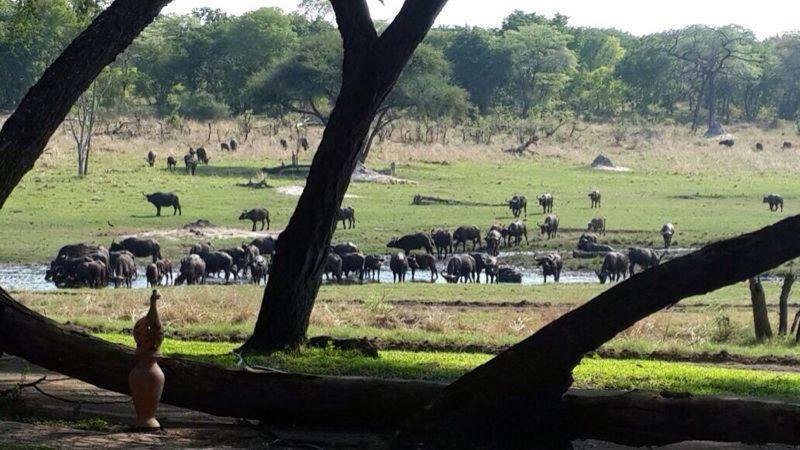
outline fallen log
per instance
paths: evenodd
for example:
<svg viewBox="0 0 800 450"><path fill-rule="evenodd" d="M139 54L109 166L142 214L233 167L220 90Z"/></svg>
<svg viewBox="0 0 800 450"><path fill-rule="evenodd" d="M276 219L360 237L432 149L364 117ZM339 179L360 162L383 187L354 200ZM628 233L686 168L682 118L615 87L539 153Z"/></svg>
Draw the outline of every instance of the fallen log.
<svg viewBox="0 0 800 450"><path fill-rule="evenodd" d="M491 203L459 200L453 199L448 199L431 196L423 196L417 193L412 200L412 205L450 205L479 206L506 206L506 203Z"/></svg>
<svg viewBox="0 0 800 450"><path fill-rule="evenodd" d="M310 165L286 165L282 164L282 165L274 167L266 167L261 169L262 172L273 175L280 175L286 173L298 174L300 173L307 174L311 167Z"/></svg>
<svg viewBox="0 0 800 450"><path fill-rule="evenodd" d="M266 183L266 179L262 179L257 182L253 182L251 178L247 183L240 182L240 183L235 184L239 187L251 188L256 189L263 189L273 187Z"/></svg>
<svg viewBox="0 0 800 450"><path fill-rule="evenodd" d="M273 425L354 427L365 429L393 429L444 392L446 385L438 382L390 380L355 377L333 377L251 370L231 369L184 359L163 357L158 360L167 378L162 402L215 415L258 420ZM621 392L570 390L560 403L559 415L571 439L598 439L628 445L661 444L686 440L712 440L736 442L800 444L800 405L767 400L648 392L644 391ZM128 394L127 376L133 355L132 349L94 338L68 326L58 324L14 301L4 290L0 289L0 349L38 365L113 391Z"/></svg>

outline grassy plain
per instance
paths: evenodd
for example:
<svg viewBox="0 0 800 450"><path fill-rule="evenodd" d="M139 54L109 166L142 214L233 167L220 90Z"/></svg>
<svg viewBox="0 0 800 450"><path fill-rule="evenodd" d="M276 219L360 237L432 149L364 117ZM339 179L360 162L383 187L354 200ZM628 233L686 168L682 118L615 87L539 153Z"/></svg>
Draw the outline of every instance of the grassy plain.
<svg viewBox="0 0 800 450"><path fill-rule="evenodd" d="M701 394L725 394L762 397L800 398L800 374L771 372L670 362L638 360L610 360L598 358L585 358L574 372L575 388L608 389L628 389L663 390ZM248 364L265 366L280 370L312 374L363 376L373 377L451 381L475 367L486 362L492 357L487 354L427 352L383 351L377 359L334 350L310 349L298 354L277 354L270 357L249 359ZM184 357L229 366L236 365L236 357L230 353L236 344L174 341L167 339L162 349L166 355ZM102 334L98 336L109 341L130 346L133 342L130 336L115 334Z"/></svg>
<svg viewBox="0 0 800 450"><path fill-rule="evenodd" d="M743 129L734 149L726 149L709 140L687 135L684 129L659 128L647 139L633 135L621 147L612 146L607 127L593 127L578 138L542 144L534 155L516 158L502 152L503 143L486 146L463 144L408 145L390 142L378 146L370 163L379 168L397 160L399 176L414 184L383 185L353 182L345 202L355 206L358 222L354 230L338 230L335 239L353 241L369 252L386 251L385 244L393 235L472 223L485 229L493 223L512 220L506 206L415 206L410 203L415 194L499 204L515 193L526 194L532 203L528 209L530 248L571 249L590 218L597 215L607 216L609 233L605 240L617 246L659 244L659 226L668 221L676 224L675 246L689 247L752 230L799 211L797 201L800 184L796 152L777 150L779 142L786 138L781 130ZM212 142L205 145L205 129L196 123L193 133L160 140L154 134L123 140L98 135L88 177L76 178L74 156L67 134L59 132L33 170L24 178L0 213L0 262L47 262L65 242L89 241L106 245L121 235L155 232L169 256L176 257L190 244L209 237L170 233L187 223L202 218L222 227L249 231L250 223L236 220L241 210L261 205L270 208L275 232L286 225L298 198L280 192L278 188L304 184L296 177L269 178L270 189L239 188L236 183L258 178L258 169L290 160L288 153L281 150L276 138L256 134L235 153L220 153ZM535 194L552 191L563 231L558 239L543 241L533 229L543 214L535 206ZM169 153L180 158L190 145L211 147L211 165L200 167L195 178L167 171L165 160ZM161 190L180 194L184 215L156 217L154 208L146 202L141 193ZM632 168L631 173L589 170L588 163L601 151L620 164ZM786 198L786 210L772 214L760 199L765 192L779 192ZM586 193L593 188L603 191L603 208L592 211ZM160 155L154 169L145 164L146 151L152 149ZM218 124L223 136L233 134L233 123ZM751 151L755 140L766 142L766 152ZM252 239L228 235L220 245ZM588 263L578 261L572 267L585 267ZM309 154L300 155L303 161L311 159ZM312 130L312 143L318 130Z"/></svg>
<svg viewBox="0 0 800 450"><path fill-rule="evenodd" d="M508 139L489 146L456 143L420 145L384 142L372 154L370 165L379 169L397 161L398 176L414 183L390 185L352 183L345 203L355 206L358 223L354 230L337 230L335 241L355 241L365 252L386 252L385 243L394 235L473 223L485 229L494 222L509 222L511 213L501 203L516 192L528 195L529 243L524 250L561 249L569 268L591 269L599 262L568 257L588 219L601 214L609 220L606 241L616 247L659 244L658 228L666 221L676 224L675 246L691 247L756 229L800 211L800 166L796 150L779 150L791 129L733 128L737 144L731 150L673 127L635 130L619 147L612 144L609 127L593 126L578 137L559 137L534 149L534 154L517 158L502 152ZM152 129L139 137L124 139L97 136L89 177L76 178L73 151L67 135L59 132L33 170L25 177L0 213L0 264L48 262L62 244L87 241L106 245L124 235L149 233L159 240L167 255L175 261L192 242L211 240L220 246L251 240L250 224L237 221L240 210L264 205L272 211L272 233L284 228L298 199L281 189L303 185L302 177L270 177L270 189L249 189L235 184L259 177L259 168L290 161L275 137L256 133L235 153L220 153L206 139L206 125L191 124L192 133L160 139ZM530 286L444 285L408 283L401 285L323 286L311 322L310 335L380 338L384 343L447 349L469 348L472 353L383 351L379 360L312 349L300 355L278 355L264 362L287 370L449 380L486 360L484 351L513 344L609 287L597 284ZM691 355L722 352L750 356L800 356L800 349L782 336L762 344L754 343L747 287L741 284L683 301L672 309L648 317L607 344L604 349L647 354L657 351ZM227 364L234 360L226 353L251 332L264 290L253 286L199 286L163 289L162 315L170 336L164 351ZM773 396L796 396L800 382L796 375L671 363L589 358L575 371L579 387L629 388L634 387ZM110 340L129 342L122 334L146 310L145 290L15 292L26 305L59 321L89 327ZM533 196L546 191L554 193L562 230L558 239L544 240L533 231L541 216ZM188 147L203 144L211 150L211 165L200 167L195 178L166 170L166 155L182 156ZM158 217L141 193L159 190L179 193L184 215ZM410 201L415 194L494 204L499 206L414 206ZM631 172L596 171L587 165L600 152ZM787 199L784 212L771 213L760 199L767 192L778 192ZM183 224L203 218L219 227L207 236L181 230ZM773 323L780 284L765 282ZM603 191L603 208L592 211L586 193L593 188ZM160 154L156 168L147 167L144 154L151 149ZM223 136L235 135L235 123L214 124ZM753 152L756 141L764 142L765 152ZM311 130L311 142L318 140L318 130ZM523 264L528 256L518 256L512 261Z"/></svg>

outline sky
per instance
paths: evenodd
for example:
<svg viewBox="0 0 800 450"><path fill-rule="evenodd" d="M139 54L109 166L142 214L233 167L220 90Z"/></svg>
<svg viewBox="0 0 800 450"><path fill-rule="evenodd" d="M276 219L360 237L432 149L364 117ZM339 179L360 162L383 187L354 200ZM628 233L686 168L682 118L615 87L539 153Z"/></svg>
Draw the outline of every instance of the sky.
<svg viewBox="0 0 800 450"><path fill-rule="evenodd" d="M437 25L464 25L497 27L507 15L516 9L543 14L550 17L558 12L569 17L571 25L616 28L638 35L642 35L695 24L719 25L738 24L753 30L760 39L791 31L800 31L800 0L659 0L453 0L449 0L437 21ZM236 14L267 6L279 7L287 11L295 9L298 0L173 0L166 12L182 13L204 6L221 9ZM368 0L373 18L388 20L394 17L404 0L385 0L385 6L376 0Z"/></svg>

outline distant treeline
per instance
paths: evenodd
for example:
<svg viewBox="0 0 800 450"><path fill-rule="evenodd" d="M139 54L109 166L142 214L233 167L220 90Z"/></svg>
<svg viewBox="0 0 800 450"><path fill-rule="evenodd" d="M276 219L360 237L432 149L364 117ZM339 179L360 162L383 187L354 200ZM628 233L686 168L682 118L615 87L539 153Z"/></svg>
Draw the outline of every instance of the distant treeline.
<svg viewBox="0 0 800 450"><path fill-rule="evenodd" d="M640 37L613 29L571 27L566 16L547 17L518 11L507 17L499 29L452 27L434 29L415 54L378 120L385 124L406 116L424 122L476 123L493 116L515 120L616 120L627 117L701 125L713 122L796 120L800 103L800 34L786 34L759 41L751 31L734 25L715 28L701 25ZM340 37L324 8L287 13L275 8L264 8L234 17L216 10L198 9L187 15L167 15L158 19L96 82L103 84L103 106L121 114L153 114L178 122L182 117L207 120L250 112L275 116L301 112L324 123L337 94L342 55ZM11 110L57 54L109 2L94 0L0 0L0 110ZM304 5L321 2L304 0Z"/></svg>

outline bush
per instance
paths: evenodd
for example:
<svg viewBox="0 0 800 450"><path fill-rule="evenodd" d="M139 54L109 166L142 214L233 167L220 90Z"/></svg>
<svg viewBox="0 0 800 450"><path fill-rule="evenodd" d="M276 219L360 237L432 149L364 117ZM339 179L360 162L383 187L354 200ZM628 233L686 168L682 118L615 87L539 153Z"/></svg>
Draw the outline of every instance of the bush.
<svg viewBox="0 0 800 450"><path fill-rule="evenodd" d="M722 343L727 342L735 335L735 329L728 315L720 313L715 317L710 339L714 342Z"/></svg>
<svg viewBox="0 0 800 450"><path fill-rule="evenodd" d="M227 105L216 100L212 95L205 92L199 92L197 93L182 93L180 96L180 104L179 111L181 116L201 121L207 121L224 118L230 116L230 111Z"/></svg>

